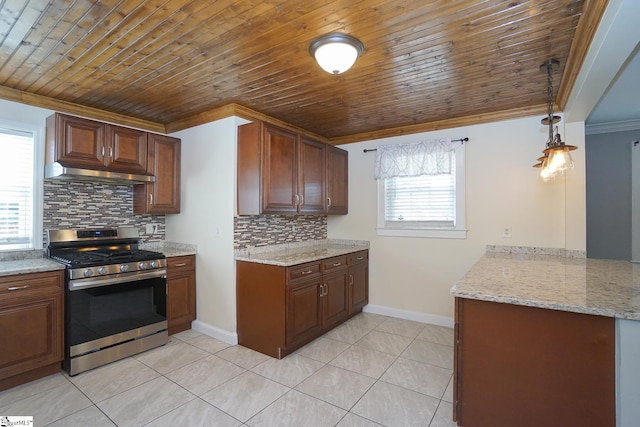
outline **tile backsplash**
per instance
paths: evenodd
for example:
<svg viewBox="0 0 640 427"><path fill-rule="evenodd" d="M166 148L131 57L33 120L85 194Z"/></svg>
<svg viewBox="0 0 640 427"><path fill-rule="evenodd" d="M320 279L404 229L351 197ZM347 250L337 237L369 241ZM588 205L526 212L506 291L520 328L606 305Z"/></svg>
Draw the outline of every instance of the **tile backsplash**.
<svg viewBox="0 0 640 427"><path fill-rule="evenodd" d="M301 242L309 240L321 240L327 238L327 216L263 215L258 216L240 216L234 218L234 249L243 249L249 247L253 247L287 243Z"/></svg>
<svg viewBox="0 0 640 427"><path fill-rule="evenodd" d="M43 226L45 233L47 229L92 228L104 227L133 226L138 228L142 241L147 242L157 242L165 240L165 215L133 215L133 185L118 185L96 182L56 180L45 180L43 193L44 199ZM157 225L155 234L146 234L146 224L153 224ZM43 240L46 246L46 234Z"/></svg>

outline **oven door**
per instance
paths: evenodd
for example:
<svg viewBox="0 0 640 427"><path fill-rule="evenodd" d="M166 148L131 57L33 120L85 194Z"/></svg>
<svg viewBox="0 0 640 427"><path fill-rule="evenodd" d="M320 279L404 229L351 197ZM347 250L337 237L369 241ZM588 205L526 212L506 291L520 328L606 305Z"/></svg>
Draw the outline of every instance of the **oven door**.
<svg viewBox="0 0 640 427"><path fill-rule="evenodd" d="M67 357L74 357L161 331L167 329L166 312L166 270L162 269L140 275L120 275L106 279L88 280L71 280L68 285L66 295L66 343Z"/></svg>

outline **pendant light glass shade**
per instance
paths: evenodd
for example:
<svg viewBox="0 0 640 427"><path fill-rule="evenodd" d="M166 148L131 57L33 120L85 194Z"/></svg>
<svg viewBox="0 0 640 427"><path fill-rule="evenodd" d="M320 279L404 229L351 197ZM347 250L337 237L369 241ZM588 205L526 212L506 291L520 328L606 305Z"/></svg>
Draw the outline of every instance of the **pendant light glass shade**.
<svg viewBox="0 0 640 427"><path fill-rule="evenodd" d="M310 54L314 57L322 69L332 74L340 74L350 69L364 50L364 45L357 39L349 35L336 33L323 36L316 39L310 44L309 50Z"/></svg>
<svg viewBox="0 0 640 427"><path fill-rule="evenodd" d="M576 146L568 145L563 142L557 128L553 125L561 121L561 117L554 115L553 109L552 88L553 90L552 72L559 67L558 60L551 59L540 66L540 71L546 71L547 75L547 88L548 116L542 119L542 124L548 127L548 138L545 149L543 151L544 156L538 159L539 163L535 163L534 167L539 168L539 177L544 181L554 180L556 176L561 175L566 171L574 167L570 152L578 148Z"/></svg>

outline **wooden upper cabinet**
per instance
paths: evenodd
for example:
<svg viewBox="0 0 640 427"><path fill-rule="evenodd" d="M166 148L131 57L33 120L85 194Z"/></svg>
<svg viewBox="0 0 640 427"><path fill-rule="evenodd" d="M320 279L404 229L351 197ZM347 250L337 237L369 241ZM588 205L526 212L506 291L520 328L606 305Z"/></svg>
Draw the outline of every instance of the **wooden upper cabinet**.
<svg viewBox="0 0 640 427"><path fill-rule="evenodd" d="M47 146L46 159L47 163L57 162L67 167L84 168L106 170L105 155L106 124L82 118L56 113L46 119L47 131Z"/></svg>
<svg viewBox="0 0 640 427"><path fill-rule="evenodd" d="M326 170L325 170L326 144L305 137L301 137L298 147L298 204L300 213L311 214L321 214L325 213L325 194L326 190L325 183Z"/></svg>
<svg viewBox="0 0 640 427"><path fill-rule="evenodd" d="M141 174L145 174L147 170L147 139L148 133L144 131L112 125L107 125L107 139L108 155L106 156L108 169L116 171Z"/></svg>
<svg viewBox="0 0 640 427"><path fill-rule="evenodd" d="M277 214L327 214L327 171L326 167L327 145L296 133L259 121L239 126L238 131L237 198L239 215Z"/></svg>
<svg viewBox="0 0 640 427"><path fill-rule="evenodd" d="M327 145L326 159L326 214L348 214L348 152L339 148Z"/></svg>
<svg viewBox="0 0 640 427"><path fill-rule="evenodd" d="M297 159L297 153L298 135L270 125L265 125L262 134L263 144L261 192L262 196L262 212L273 214L294 214L298 212L297 199L298 166Z"/></svg>
<svg viewBox="0 0 640 427"><path fill-rule="evenodd" d="M180 139L158 134L149 134L148 141L147 173L155 176L156 180L152 183L134 185L134 191L133 210L134 214L168 214L180 212L180 178L181 144Z"/></svg>
<svg viewBox="0 0 640 427"><path fill-rule="evenodd" d="M147 132L103 123L88 119L56 113L47 119L47 163L58 162L64 166L71 167L98 170L106 170L125 173L140 174L146 173L147 167Z"/></svg>

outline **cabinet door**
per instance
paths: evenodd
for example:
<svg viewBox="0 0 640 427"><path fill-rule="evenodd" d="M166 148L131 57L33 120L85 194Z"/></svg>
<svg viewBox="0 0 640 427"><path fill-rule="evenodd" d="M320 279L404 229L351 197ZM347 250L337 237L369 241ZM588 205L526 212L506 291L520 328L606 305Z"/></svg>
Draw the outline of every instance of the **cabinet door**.
<svg viewBox="0 0 640 427"><path fill-rule="evenodd" d="M134 214L168 214L180 212L180 140L176 138L149 133L147 173L155 176L157 180L153 183L134 185L134 199L133 208Z"/></svg>
<svg viewBox="0 0 640 427"><path fill-rule="evenodd" d="M147 132L118 126L108 125L107 127L108 141L107 166L109 170L130 173L145 174L147 170Z"/></svg>
<svg viewBox="0 0 640 427"><path fill-rule="evenodd" d="M367 261L354 264L349 267L349 314L359 311L368 303L368 265Z"/></svg>
<svg viewBox="0 0 640 427"><path fill-rule="evenodd" d="M347 297L348 283L348 269L342 268L329 274L325 274L323 278L324 285L323 308L323 328L328 329L339 323L345 319L348 313Z"/></svg>
<svg viewBox="0 0 640 427"><path fill-rule="evenodd" d="M300 283L287 285L286 302L286 347L290 348L310 340L320 335L322 330L322 315L321 294L323 291L322 283L318 280L313 280Z"/></svg>
<svg viewBox="0 0 640 427"><path fill-rule="evenodd" d="M263 141L261 193L262 197L262 212L268 214L297 214L297 205L296 201L298 172L297 167L297 145L298 139L297 134L265 124Z"/></svg>
<svg viewBox="0 0 640 427"><path fill-rule="evenodd" d="M61 362L63 355L63 295L62 284L64 280L62 272L19 275L2 278L0 286L0 335L4 344L0 356L0 380Z"/></svg>
<svg viewBox="0 0 640 427"><path fill-rule="evenodd" d="M106 125L102 123L91 120L56 113L53 117L55 124L48 123L48 132L53 132L56 136L56 155L54 160L67 167L86 168L102 170L106 169L105 155Z"/></svg>
<svg viewBox="0 0 640 427"><path fill-rule="evenodd" d="M307 214L323 214L325 207L325 166L326 144L302 137L300 141L298 155L299 159L298 184L299 206L299 212Z"/></svg>
<svg viewBox="0 0 640 427"><path fill-rule="evenodd" d="M173 272L169 270L167 281L167 317L169 334L173 334L185 330L190 329L191 323L196 317L195 280L195 271L189 271Z"/></svg>
<svg viewBox="0 0 640 427"><path fill-rule="evenodd" d="M348 214L348 152L333 146L327 146L327 150L326 197L326 214Z"/></svg>

